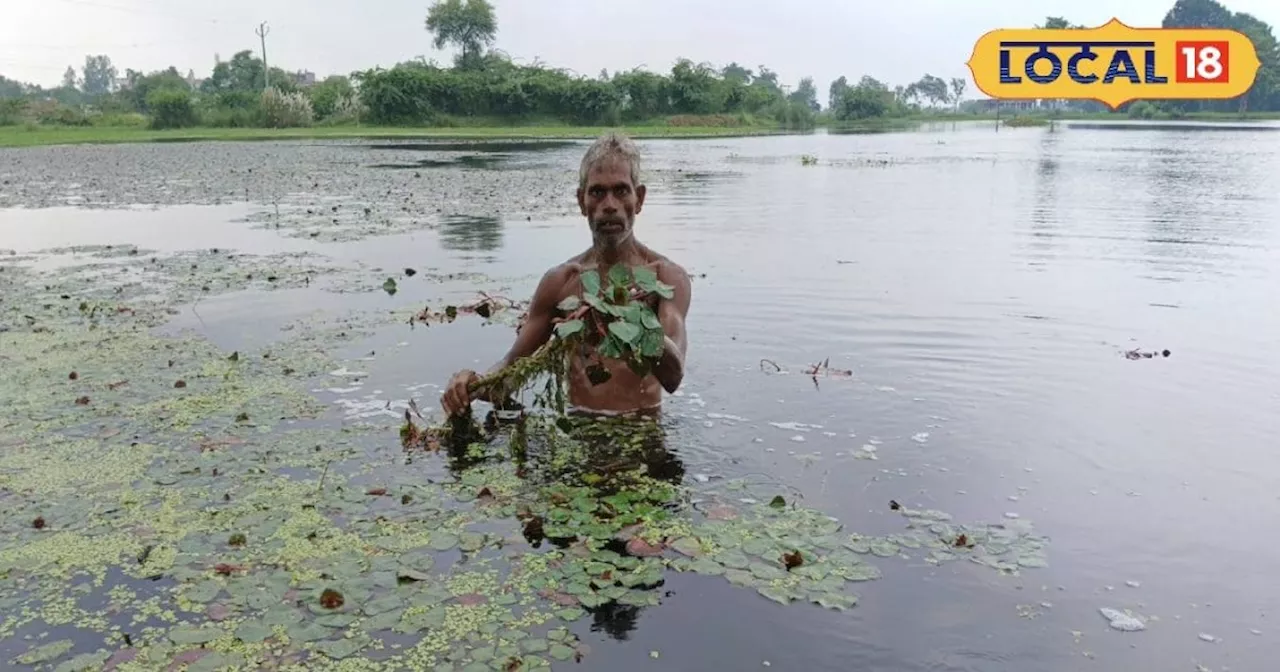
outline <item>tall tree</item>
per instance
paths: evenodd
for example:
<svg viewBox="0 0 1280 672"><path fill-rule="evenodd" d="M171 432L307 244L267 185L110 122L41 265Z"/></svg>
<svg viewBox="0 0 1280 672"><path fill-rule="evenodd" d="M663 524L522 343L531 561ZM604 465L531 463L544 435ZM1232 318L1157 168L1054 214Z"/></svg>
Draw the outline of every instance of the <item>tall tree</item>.
<svg viewBox="0 0 1280 672"><path fill-rule="evenodd" d="M1225 28L1230 27L1232 18L1231 12L1215 0L1176 0L1173 6L1166 14L1162 22L1162 28Z"/></svg>
<svg viewBox="0 0 1280 672"><path fill-rule="evenodd" d="M476 67L481 64L483 49L495 43L498 26L493 6L486 0L439 0L429 9L425 24L426 29L433 34L433 44L435 48L442 49L451 43L460 49L458 64L464 67Z"/></svg>
<svg viewBox="0 0 1280 672"><path fill-rule="evenodd" d="M950 99L950 91L947 82L938 77L926 73L919 81L912 85L919 95L930 101L934 105L947 103Z"/></svg>
<svg viewBox="0 0 1280 672"><path fill-rule="evenodd" d="M744 67L735 62L731 62L721 70L721 77L726 81L746 85L750 84L754 75L751 70Z"/></svg>
<svg viewBox="0 0 1280 672"><path fill-rule="evenodd" d="M789 95L788 100L805 105L814 111L819 111L821 107L817 97L817 90L812 77L806 77L801 79L796 90Z"/></svg>
<svg viewBox="0 0 1280 672"><path fill-rule="evenodd" d="M95 56L86 56L85 63L82 70L83 79L82 88L84 93L89 96L98 96L111 93L115 87L115 82L118 72L109 57L105 55L97 55Z"/></svg>
<svg viewBox="0 0 1280 672"><path fill-rule="evenodd" d="M65 89L77 89L77 73L73 66L68 66L63 76L61 86Z"/></svg>
<svg viewBox="0 0 1280 672"><path fill-rule="evenodd" d="M957 108L967 86L967 80L963 78L951 78L950 82L951 90L953 94L953 100Z"/></svg>
<svg viewBox="0 0 1280 672"><path fill-rule="evenodd" d="M828 109L834 111L837 107L844 94L850 88L846 76L842 76L830 83L828 98Z"/></svg>

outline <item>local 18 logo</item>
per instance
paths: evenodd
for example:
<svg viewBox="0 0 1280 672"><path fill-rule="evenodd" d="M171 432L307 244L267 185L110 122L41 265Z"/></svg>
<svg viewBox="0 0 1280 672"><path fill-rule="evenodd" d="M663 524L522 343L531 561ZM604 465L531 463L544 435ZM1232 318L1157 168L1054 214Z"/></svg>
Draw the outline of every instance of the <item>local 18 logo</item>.
<svg viewBox="0 0 1280 672"><path fill-rule="evenodd" d="M1114 110L1124 103L1141 99L1227 99L1245 94L1253 84L1260 65L1254 45L1245 34L1230 29L1134 28L1114 19L1100 27L1088 29L1014 29L990 31L978 40L967 63L978 89L996 99L1086 99L1098 101Z"/></svg>

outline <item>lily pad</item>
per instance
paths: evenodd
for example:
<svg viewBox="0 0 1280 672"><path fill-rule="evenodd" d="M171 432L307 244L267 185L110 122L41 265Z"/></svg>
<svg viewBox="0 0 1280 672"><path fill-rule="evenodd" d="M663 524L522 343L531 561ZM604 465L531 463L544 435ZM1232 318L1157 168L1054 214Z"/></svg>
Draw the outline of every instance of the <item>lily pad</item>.
<svg viewBox="0 0 1280 672"><path fill-rule="evenodd" d="M100 650L96 652L81 654L71 659L60 664L54 668L54 672L95 672L102 669L104 664L111 656L110 651Z"/></svg>
<svg viewBox="0 0 1280 672"><path fill-rule="evenodd" d="M549 648L549 655L561 661L569 661L575 654L575 649L560 643L554 643Z"/></svg>
<svg viewBox="0 0 1280 672"><path fill-rule="evenodd" d="M270 627L260 622L246 622L239 625L235 631L235 636L242 641L249 643L256 643L266 640L274 634Z"/></svg>
<svg viewBox="0 0 1280 672"><path fill-rule="evenodd" d="M311 642L323 639L332 633L330 629L316 623L307 623L293 626L289 628L288 635L291 640L302 642Z"/></svg>
<svg viewBox="0 0 1280 672"><path fill-rule="evenodd" d="M73 640L58 640L32 649L17 658L18 662L28 666L52 661L71 651L74 646Z"/></svg>
<svg viewBox="0 0 1280 672"><path fill-rule="evenodd" d="M318 642L313 645L316 650L329 657L338 660L344 659L354 655L369 645L370 641L367 637L350 637L337 640L329 640Z"/></svg>
<svg viewBox="0 0 1280 672"><path fill-rule="evenodd" d="M459 536L447 531L437 531L431 535L429 543L430 547L441 552L450 550L454 548L458 545L460 540Z"/></svg>
<svg viewBox="0 0 1280 672"><path fill-rule="evenodd" d="M169 639L175 644L182 645L204 644L215 640L224 635L224 631L219 628L209 627L180 626L170 630L168 634Z"/></svg>

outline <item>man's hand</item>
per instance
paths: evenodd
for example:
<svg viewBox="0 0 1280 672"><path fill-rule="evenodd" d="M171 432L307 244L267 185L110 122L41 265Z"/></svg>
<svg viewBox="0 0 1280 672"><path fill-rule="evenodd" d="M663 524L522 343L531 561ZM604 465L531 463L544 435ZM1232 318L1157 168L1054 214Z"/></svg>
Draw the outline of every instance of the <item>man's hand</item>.
<svg viewBox="0 0 1280 672"><path fill-rule="evenodd" d="M471 399L467 388L480 377L475 371L465 369L454 374L447 385L441 399L441 405L449 417L463 415L470 405Z"/></svg>

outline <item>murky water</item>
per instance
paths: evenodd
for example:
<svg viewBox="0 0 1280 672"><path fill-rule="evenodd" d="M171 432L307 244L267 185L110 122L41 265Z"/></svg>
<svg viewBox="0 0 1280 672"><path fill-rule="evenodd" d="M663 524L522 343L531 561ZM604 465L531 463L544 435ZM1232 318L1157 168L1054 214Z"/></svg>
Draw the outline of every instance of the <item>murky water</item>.
<svg viewBox="0 0 1280 672"><path fill-rule="evenodd" d="M1270 133L1181 130L1002 129L945 126L919 133L643 142L653 186L636 234L695 273L686 387L667 403L672 439L688 480L750 476L870 534L896 533L902 524L888 503L950 512L961 520L1029 519L1050 539L1049 566L1006 577L971 563L880 562L886 578L858 585L859 605L846 612L777 604L718 579L682 574L669 578L661 607L596 616L585 668L901 670L1271 669L1280 650L1280 592L1268 571L1280 564L1272 532L1280 522L1280 457L1270 446L1280 429L1280 370L1270 349L1280 332L1273 296L1280 283L1280 152ZM252 252L312 252L401 279L395 296L288 289L217 296L173 318L229 349L267 341L285 321L320 310L387 309L473 297L475 282L417 282L402 269L484 273L481 288L524 299L541 271L586 246L585 224L569 214L581 144L482 152L258 143L0 151L1 203L36 207L0 212L0 247L23 253L61 245L128 243L155 250L220 247ZM369 373L359 391L327 394L354 417L410 398L431 406L451 370L487 367L510 343L510 330L459 322L439 329L387 329L349 348ZM333 243L280 222L275 206L320 208L349 199L378 211L389 180L433 180L459 195L472 180L485 194L453 208L414 199L410 222L395 219L392 233ZM138 202L175 205L152 211L42 209L76 202L76 185L20 183L12 166L72 166L111 160L93 179L99 194L131 182ZM222 190L232 196L260 181L289 187L222 201L197 174L173 188L156 172L193 154L266 167ZM1145 632L1119 632L1098 611L1131 609L1149 619ZM822 360L854 377L810 377L803 369ZM1131 349L1171 352L1169 357L1127 359ZM330 182L322 195L303 188L313 175Z"/></svg>

